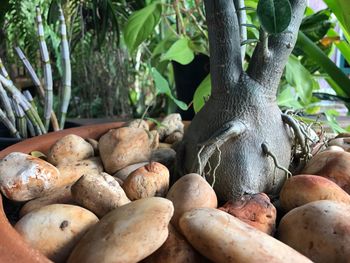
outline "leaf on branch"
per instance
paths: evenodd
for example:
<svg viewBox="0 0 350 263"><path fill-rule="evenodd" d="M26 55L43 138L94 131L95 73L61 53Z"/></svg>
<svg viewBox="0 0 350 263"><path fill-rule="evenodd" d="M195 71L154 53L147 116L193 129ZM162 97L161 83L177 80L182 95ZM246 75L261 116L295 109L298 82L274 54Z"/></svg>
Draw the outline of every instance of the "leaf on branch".
<svg viewBox="0 0 350 263"><path fill-rule="evenodd" d="M156 95L160 94L164 94L168 96L179 108L183 110L187 110L188 108L188 106L183 102L175 98L172 93L167 80L158 72L156 68L152 67L151 69L151 73L153 77L155 85L156 91Z"/></svg>
<svg viewBox="0 0 350 263"><path fill-rule="evenodd" d="M172 60L177 62L183 65L186 65L190 63L194 58L194 53L192 49L190 47L190 40L186 37L181 37L181 38L177 40L163 56L162 55L161 61L168 60Z"/></svg>
<svg viewBox="0 0 350 263"><path fill-rule="evenodd" d="M350 14L349 1L347 0L324 0L324 1L332 11L335 15L342 26L347 33L350 34Z"/></svg>
<svg viewBox="0 0 350 263"><path fill-rule="evenodd" d="M331 12L327 9L325 9L304 18L299 29L313 41L315 42L320 40L321 39L326 35L330 28L334 26L330 19L331 17Z"/></svg>
<svg viewBox="0 0 350 263"><path fill-rule="evenodd" d="M298 58L292 55L291 55L288 60L286 67L286 79L289 84L294 87L303 105L307 105L311 102L312 94L314 87L315 87L313 78L309 71L304 67L298 59Z"/></svg>
<svg viewBox="0 0 350 263"><path fill-rule="evenodd" d="M327 123L335 133L341 133L348 132L343 128L341 127L337 120L337 118L340 114L336 110L332 109L329 109L324 112L325 117L326 115Z"/></svg>
<svg viewBox="0 0 350 263"><path fill-rule="evenodd" d="M257 14L261 24L263 28L267 33L272 34L277 34L282 32L289 26L291 19L292 13L291 6L289 0L260 0L257 7Z"/></svg>
<svg viewBox="0 0 350 263"><path fill-rule="evenodd" d="M293 87L287 84L283 89L278 95L277 98L277 102L280 107L286 107L291 108L295 110L300 109L304 108L303 107L299 102L294 90Z"/></svg>
<svg viewBox="0 0 350 263"><path fill-rule="evenodd" d="M133 13L129 18L125 27L124 32L124 36L125 42L127 46L131 53L136 50L139 45L152 33L154 29L158 24L160 20L162 12L162 6L160 2L156 1L150 5Z"/></svg>
<svg viewBox="0 0 350 263"><path fill-rule="evenodd" d="M193 100L193 104L194 110L196 113L200 111L200 110L204 105L211 94L211 80L210 73L200 84L197 88L194 95Z"/></svg>

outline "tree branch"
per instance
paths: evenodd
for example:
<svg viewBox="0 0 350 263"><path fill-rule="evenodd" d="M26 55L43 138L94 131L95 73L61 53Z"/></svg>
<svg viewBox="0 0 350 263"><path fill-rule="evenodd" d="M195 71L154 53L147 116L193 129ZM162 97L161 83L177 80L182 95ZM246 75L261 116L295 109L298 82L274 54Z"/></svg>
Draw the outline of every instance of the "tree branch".
<svg viewBox="0 0 350 263"><path fill-rule="evenodd" d="M240 48L240 31L236 12L233 1L223 0L205 0L206 17L208 26L210 53L210 64L212 87L212 97L216 94L225 92L230 93L242 72L242 64Z"/></svg>
<svg viewBox="0 0 350 263"><path fill-rule="evenodd" d="M251 58L247 72L250 77L255 80L268 90L275 94L289 56L294 48L296 42L299 29L304 13L306 6L306 0L290 0L292 8L292 18L289 26L283 33L275 35L269 35L268 40L267 51L265 41L258 43Z"/></svg>

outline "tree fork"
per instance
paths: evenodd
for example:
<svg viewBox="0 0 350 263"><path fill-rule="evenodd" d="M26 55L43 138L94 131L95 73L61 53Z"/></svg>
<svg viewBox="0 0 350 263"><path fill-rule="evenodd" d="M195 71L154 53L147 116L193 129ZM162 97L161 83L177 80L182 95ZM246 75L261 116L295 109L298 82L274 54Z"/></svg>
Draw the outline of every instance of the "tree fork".
<svg viewBox="0 0 350 263"><path fill-rule="evenodd" d="M290 24L285 31L279 34L267 36L266 41L260 41L257 45L251 58L247 72L250 77L275 94L277 90L285 66L297 40L298 32L300 25L306 6L306 0L290 0L292 11L292 16Z"/></svg>
<svg viewBox="0 0 350 263"><path fill-rule="evenodd" d="M283 122L276 100L276 93L279 81L289 55L293 48L306 5L305 0L291 0L293 14L291 23L285 32L275 36L268 35L262 31L260 37L262 41L256 47L247 73L243 71L242 67L240 43L240 31L234 1L222 0L205 0L205 4L209 36L211 77L212 83L212 95L201 110L193 119L186 133L177 153L177 168L181 176L194 171L206 175L209 182L215 183L214 188L220 201L236 199L245 194L252 194L263 192L273 195L278 194L286 178L285 169L276 169L276 163L278 168L290 166L291 152L293 140L289 127ZM219 166L211 170L211 164L215 164L220 160ZM261 145L269 145L268 149Z"/></svg>

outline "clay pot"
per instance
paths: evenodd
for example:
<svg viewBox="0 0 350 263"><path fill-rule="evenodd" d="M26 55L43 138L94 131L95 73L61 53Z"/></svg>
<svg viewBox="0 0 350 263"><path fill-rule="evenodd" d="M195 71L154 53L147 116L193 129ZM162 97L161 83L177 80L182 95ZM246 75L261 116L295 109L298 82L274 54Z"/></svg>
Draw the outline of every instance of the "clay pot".
<svg viewBox="0 0 350 263"><path fill-rule="evenodd" d="M0 158L4 157L8 154L15 151L26 153L30 153L32 151L39 151L46 154L52 144L64 136L70 134L75 134L85 138L90 138L97 139L109 130L113 128L118 128L124 124L120 122L116 122L112 123L100 124L67 129L61 131L49 133L44 135L31 138L20 142L0 151ZM37 262L50 262L47 258L34 249L30 247L14 229L9 222L5 215L2 203L2 197L0 194L0 237L1 235L0 244L0 262L32 263Z"/></svg>

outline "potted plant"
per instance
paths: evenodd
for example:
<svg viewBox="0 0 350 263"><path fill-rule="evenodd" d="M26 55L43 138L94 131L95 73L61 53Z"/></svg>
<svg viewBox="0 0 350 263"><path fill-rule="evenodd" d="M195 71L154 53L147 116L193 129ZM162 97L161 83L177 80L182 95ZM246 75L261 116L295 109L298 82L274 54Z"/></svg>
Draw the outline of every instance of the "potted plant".
<svg viewBox="0 0 350 263"><path fill-rule="evenodd" d="M294 129L295 138L301 146L305 139L297 123L287 115L283 115L278 108L276 100L276 91L285 65L297 38L297 32L303 16L306 1L300 0L266 1L260 0L258 10L262 24L260 32L260 40L255 49L247 73L242 67L240 47L239 25L233 2L224 0L205 0L211 51L212 95L191 123L188 132L178 149L179 167L183 169L182 173L195 172L207 177L218 193L219 199L226 200L231 199L238 200L240 196L265 191L272 195L278 192L283 182L290 175L285 167L290 163L291 141L290 134L287 130L286 123ZM255 261L262 260L260 256L267 253L266 257L271 258L271 253L252 248L250 242L248 246L242 246L242 254L246 256L245 251L250 250ZM221 228L223 234L236 232L228 231L227 226L236 221L225 216L221 218L225 223L215 221ZM264 240L271 240L259 232L253 242L259 248L264 247ZM199 250L206 255L209 242L205 242ZM242 235L253 232L252 228L243 228ZM162 82L162 78L157 75L157 71L153 71L156 81ZM232 251L229 245L225 253L218 253L218 257ZM206 227L205 223L198 228L200 233ZM221 240L223 236L216 233L217 240ZM226 261L231 260L235 255L229 255ZM205 212L207 219L214 216ZM284 15L277 17L275 10ZM166 89L165 93L171 97L171 93ZM281 251L275 251L277 258ZM195 214L190 214L188 218L193 218ZM219 246L221 250L228 246ZM292 261L296 258L287 256ZM215 254L211 260L217 259ZM300 256L300 260L308 260ZM276 6L271 9L271 3ZM231 23L221 23L227 20Z"/></svg>
<svg viewBox="0 0 350 263"><path fill-rule="evenodd" d="M55 131L64 128L65 120L71 94L71 80L70 57L67 39L67 33L65 21L62 9L59 7L60 17L60 29L63 78L62 83L62 97L60 111L60 118L59 123L53 108L53 88L52 71L50 61L49 54L45 40L43 23L39 6L36 9L36 19L38 39L43 68L44 82L42 83L32 66L22 51L19 46L15 48L17 54L31 78L39 96L39 102L44 106L43 121L38 112L39 105L35 105L32 95L29 91L25 91L21 92L10 78L4 65L0 59L0 82L1 102L3 106L0 112L2 122L8 129L13 137L20 139L24 139L35 136L44 134L48 132L50 127Z"/></svg>

